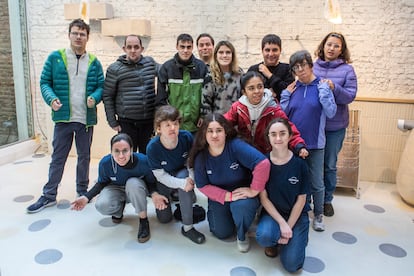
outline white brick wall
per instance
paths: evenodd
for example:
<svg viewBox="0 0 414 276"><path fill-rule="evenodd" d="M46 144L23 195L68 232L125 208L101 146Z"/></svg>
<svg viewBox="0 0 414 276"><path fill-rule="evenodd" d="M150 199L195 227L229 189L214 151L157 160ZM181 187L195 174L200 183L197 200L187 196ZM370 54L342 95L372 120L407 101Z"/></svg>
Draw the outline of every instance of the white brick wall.
<svg viewBox="0 0 414 276"><path fill-rule="evenodd" d="M313 53L318 44L325 34L333 30L340 31L346 36L358 76L360 87L358 95L363 96L405 98L414 99L414 55L412 54L414 45L414 30L412 26L414 19L414 0L399 1L395 0L387 1L372 0L362 1L340 1L343 20L342 25L333 25L323 18L324 0L307 1L293 0L289 1L241 0L236 1L212 0L208 1L180 0L174 1L164 0L128 1L105 1L113 6L115 18L143 18L151 21L152 34L144 54L153 56L158 62L162 63L174 54L177 35L184 32L190 33L195 39L200 32L210 32L216 41L228 39L236 46L241 65L245 68L261 60L260 41L264 34L273 33L280 35L283 41L283 61L287 61L292 52L305 48ZM50 51L68 45L67 34L68 21L64 20L63 3L75 3L79 1L27 0L31 49L37 76L39 75L45 58ZM100 34L100 21L91 21L91 34L88 50L98 55L105 68L122 52L112 37L105 37Z"/></svg>
<svg viewBox="0 0 414 276"><path fill-rule="evenodd" d="M329 32L335 30L343 33L347 40L359 82L358 96L366 97L414 99L414 17L414 0L391 0L387 1L373 0L360 1L356 0L340 0L343 23L339 25L333 25L324 18L324 0L305 1L301 0L278 1L274 0L212 0L208 1L186 0L150 0L132 1L128 0L110 1L98 0L113 5L115 18L138 18L150 20L152 33L151 38L145 41L145 55L152 55L160 64L172 57L175 52L176 36L181 33L190 33L195 40L200 32L208 32L218 41L228 39L235 45L241 66L245 69L261 60L260 40L266 33L276 33L282 38L283 48L282 61L287 62L290 55L297 50L306 49L313 53L322 38ZM36 90L44 61L50 51L68 46L67 31L69 22L64 19L64 3L75 3L81 1L35 0L27 0L31 54L36 82ZM113 37L105 37L100 34L100 21L92 21L88 50L96 54L104 66L104 70L122 51ZM38 100L40 124L50 121L50 110ZM106 122L101 122L100 126L107 127ZM103 147L106 151L106 141ZM98 127L95 133L100 131Z"/></svg>

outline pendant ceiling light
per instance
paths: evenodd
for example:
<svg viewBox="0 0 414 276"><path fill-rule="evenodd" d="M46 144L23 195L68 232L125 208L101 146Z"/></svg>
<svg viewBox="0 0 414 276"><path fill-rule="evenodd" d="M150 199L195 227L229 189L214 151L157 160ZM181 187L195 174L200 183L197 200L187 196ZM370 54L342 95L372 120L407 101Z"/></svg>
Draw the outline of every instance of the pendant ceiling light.
<svg viewBox="0 0 414 276"><path fill-rule="evenodd" d="M342 23L342 19L340 9L339 1L337 0L326 0L325 3L325 18L330 22L334 24L340 24Z"/></svg>

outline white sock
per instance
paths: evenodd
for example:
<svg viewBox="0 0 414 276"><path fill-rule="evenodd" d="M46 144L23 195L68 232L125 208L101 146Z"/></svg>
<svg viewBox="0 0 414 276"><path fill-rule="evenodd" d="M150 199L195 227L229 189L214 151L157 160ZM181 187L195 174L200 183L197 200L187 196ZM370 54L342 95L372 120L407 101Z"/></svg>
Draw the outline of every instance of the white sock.
<svg viewBox="0 0 414 276"><path fill-rule="evenodd" d="M183 225L183 228L185 232L187 232L193 228L193 225Z"/></svg>

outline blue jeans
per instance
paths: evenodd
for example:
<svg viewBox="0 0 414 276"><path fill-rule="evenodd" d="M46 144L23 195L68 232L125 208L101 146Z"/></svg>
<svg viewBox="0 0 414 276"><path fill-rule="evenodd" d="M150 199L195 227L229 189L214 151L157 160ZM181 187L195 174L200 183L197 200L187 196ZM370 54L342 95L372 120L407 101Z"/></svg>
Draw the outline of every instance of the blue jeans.
<svg viewBox="0 0 414 276"><path fill-rule="evenodd" d="M292 237L286 245L282 245L280 252L280 259L282 264L287 271L292 273L302 268L305 258L305 249L308 243L309 223L308 215L306 212L301 214L292 230L293 234ZM281 236L279 224L269 215L265 213L261 218L258 224L256 232L256 238L259 245L263 247L271 247L276 245Z"/></svg>
<svg viewBox="0 0 414 276"><path fill-rule="evenodd" d="M342 147L346 131L346 128L335 131L325 131L326 139L325 151L324 168L324 176L325 194L324 203L331 203L333 199L333 194L335 190L337 181L337 158L340 151Z"/></svg>
<svg viewBox="0 0 414 276"><path fill-rule="evenodd" d="M245 240L245 235L252 223L255 217L257 209L259 206L259 201L257 197L244 199L231 202L227 202L223 205L217 201L208 200L208 210L207 214L210 230L218 239L225 239L231 237L237 231L237 238L242 241Z"/></svg>
<svg viewBox="0 0 414 276"><path fill-rule="evenodd" d="M311 195L313 200L314 210L314 215L319 215L323 213L323 208L325 192L325 188L323 178L324 154L324 149L315 149L313 150L309 150L309 155L306 160L309 168L309 172L311 183Z"/></svg>
<svg viewBox="0 0 414 276"><path fill-rule="evenodd" d="M49 169L49 177L48 181L43 188L43 195L52 200L56 200L58 186L61 181L63 175L65 164L73 143L73 139L75 139L76 148L78 159L77 157L76 178L76 190L78 194L83 194L87 192L89 181L90 149L92 143L93 127L87 127L83 124L75 122L71 122L69 123L56 123L54 129L54 135L52 144L53 148L52 158Z"/></svg>

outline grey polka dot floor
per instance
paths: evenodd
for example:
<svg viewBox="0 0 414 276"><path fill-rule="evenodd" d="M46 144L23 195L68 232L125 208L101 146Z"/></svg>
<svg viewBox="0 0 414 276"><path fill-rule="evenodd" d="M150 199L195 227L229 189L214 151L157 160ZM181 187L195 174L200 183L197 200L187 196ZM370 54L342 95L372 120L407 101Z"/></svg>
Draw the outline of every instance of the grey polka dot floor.
<svg viewBox="0 0 414 276"><path fill-rule="evenodd" d="M35 214L26 214L25 208L37 199L47 178L50 155L41 158L29 156L14 163L0 166L1 183L0 188L0 272L0 276L53 275L71 275L75 273L85 275L184 275L249 276L290 275L284 271L278 258L268 258L254 240L254 225L251 234L251 250L245 254L238 252L235 239L220 241L209 234L207 221L197 224L196 228L206 234L207 242L201 246L192 243L180 234L180 224L176 221L162 226L156 219L153 205L149 202L149 216L151 231L151 239L142 245L136 241L138 220L130 205L126 206L123 222L119 225L113 224L111 218L99 215L92 202L81 212L70 211L70 203L76 196L74 180L75 176L76 158L69 158L58 196L58 204ZM394 184L360 182L360 199L356 199L352 191L340 190L336 192L334 201L335 217L325 218L326 232L316 232L311 229L304 267L297 275L414 275L414 238L414 208L401 201ZM96 178L98 160L92 160L90 175L91 182ZM206 206L207 202L203 195L198 194L199 204Z"/></svg>

